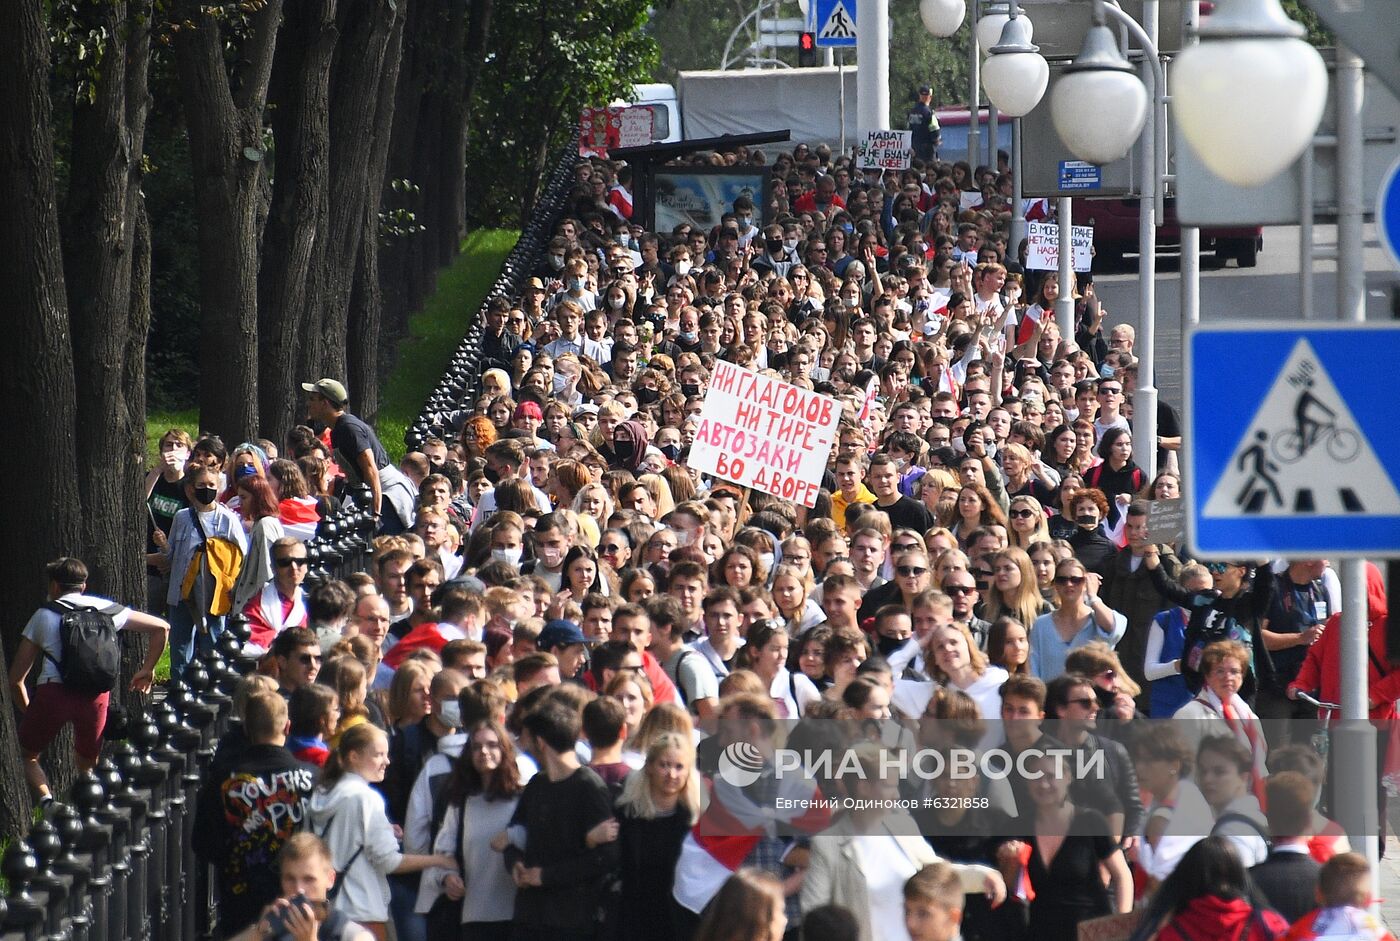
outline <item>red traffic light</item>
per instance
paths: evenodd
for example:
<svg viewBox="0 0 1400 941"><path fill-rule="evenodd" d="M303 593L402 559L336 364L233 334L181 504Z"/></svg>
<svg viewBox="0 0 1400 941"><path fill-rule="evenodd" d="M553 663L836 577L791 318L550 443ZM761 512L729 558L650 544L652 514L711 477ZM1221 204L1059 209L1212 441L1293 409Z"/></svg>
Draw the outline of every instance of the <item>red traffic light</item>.
<svg viewBox="0 0 1400 941"><path fill-rule="evenodd" d="M805 31L800 33L799 48L802 51L815 51L815 34L812 32Z"/></svg>

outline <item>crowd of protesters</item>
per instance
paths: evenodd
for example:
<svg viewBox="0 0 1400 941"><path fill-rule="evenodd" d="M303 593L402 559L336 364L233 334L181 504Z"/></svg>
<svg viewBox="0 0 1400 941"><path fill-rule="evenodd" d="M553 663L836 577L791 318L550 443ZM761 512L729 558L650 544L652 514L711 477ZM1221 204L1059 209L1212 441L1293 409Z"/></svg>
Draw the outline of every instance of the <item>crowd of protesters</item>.
<svg viewBox="0 0 1400 941"><path fill-rule="evenodd" d="M306 383L305 421L283 442L224 443L171 430L148 481L150 616L115 612L123 623L169 634L175 678L240 615L259 667L237 690L237 729L222 741L199 801L196 850L217 875L220 936L361 939L860 939L1073 941L1084 920L1140 908L1136 937L1202 941L1386 936L1368 914L1369 872L1333 819L1333 773L1313 734L1333 717L1296 696L1339 697L1339 584L1325 561L1199 563L1182 543L1150 538L1151 504L1180 497L1180 427L1164 405L1156 442L1133 441L1134 335L1095 299L1092 281L1024 270L1008 237L1006 169L917 158L909 171L863 171L822 145L770 156L741 150L714 160L771 167L770 199L738 197L715 227L649 232L633 222L627 167L584 161L565 214L521 297L487 305L480 396L397 464L352 408L354 391L332 377ZM696 473L687 463L714 364L722 359L833 398L844 415L813 509ZM309 583L307 538L361 484L379 529L369 571ZM1371 693L1383 762L1400 679L1385 655L1385 587L1370 571ZM94 757L102 723L80 696L21 723L21 743L36 755L68 718ZM1017 773L892 774L890 754L1009 755ZM45 608L26 629L15 687L42 661L39 691L56 682L58 613ZM852 761L785 777L774 755L795 747L849 751ZM85 572L70 563L50 570L50 597L84 605ZM1061 294L1074 298L1074 335L1061 335L1053 310ZM1099 759L1097 774L1077 777L1051 755ZM1162 470L1149 480L1133 459L1151 447ZM725 775L736 753L753 758L743 776Z"/></svg>

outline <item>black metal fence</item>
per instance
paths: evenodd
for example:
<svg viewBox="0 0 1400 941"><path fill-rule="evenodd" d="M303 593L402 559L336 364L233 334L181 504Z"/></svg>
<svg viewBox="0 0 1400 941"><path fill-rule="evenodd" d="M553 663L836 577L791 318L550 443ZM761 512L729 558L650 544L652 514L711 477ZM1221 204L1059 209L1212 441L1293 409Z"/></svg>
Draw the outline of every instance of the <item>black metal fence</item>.
<svg viewBox="0 0 1400 941"><path fill-rule="evenodd" d="M8 881L8 894L0 898L0 917L7 940L37 941L198 941L217 921L207 872L193 853L196 799L201 780L230 721L231 693L242 675L254 668L254 662L240 654L247 627L239 620L222 637L217 648L190 665L185 683L175 685L143 716L129 720L125 739L110 747L94 771L79 776L70 790L67 804L49 804L24 838L11 842L0 859L0 873Z"/></svg>
<svg viewBox="0 0 1400 941"><path fill-rule="evenodd" d="M450 440L466 415L470 413L479 395L482 371L481 345L485 306L497 298L513 299L521 293L529 277L541 260L573 185L574 171L579 160L576 141L570 141L555 162L554 169L521 232L520 238L507 257L496 280L470 324L447 368L416 418L405 433L405 442L409 450L418 450L425 438L435 435Z"/></svg>

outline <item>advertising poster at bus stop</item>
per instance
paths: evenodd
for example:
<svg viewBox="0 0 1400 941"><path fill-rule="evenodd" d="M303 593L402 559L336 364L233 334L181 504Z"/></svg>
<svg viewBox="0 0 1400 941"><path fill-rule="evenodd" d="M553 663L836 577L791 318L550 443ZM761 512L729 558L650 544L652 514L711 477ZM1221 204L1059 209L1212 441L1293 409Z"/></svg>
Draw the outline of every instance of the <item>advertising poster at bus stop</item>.
<svg viewBox="0 0 1400 941"><path fill-rule="evenodd" d="M702 407L698 431L689 456L689 465L701 472L808 507L814 506L831 450L835 442L842 409L836 400L742 368L724 361L718 361Z"/></svg>

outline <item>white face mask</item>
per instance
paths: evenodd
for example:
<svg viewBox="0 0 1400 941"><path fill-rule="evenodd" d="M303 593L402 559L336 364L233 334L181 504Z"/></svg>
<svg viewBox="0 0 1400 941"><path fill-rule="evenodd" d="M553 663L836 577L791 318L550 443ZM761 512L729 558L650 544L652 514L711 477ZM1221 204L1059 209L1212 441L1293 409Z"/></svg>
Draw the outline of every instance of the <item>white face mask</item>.
<svg viewBox="0 0 1400 941"><path fill-rule="evenodd" d="M505 562L512 565L518 565L522 555L522 549L519 547L508 549L493 549L491 553L493 560L498 561Z"/></svg>
<svg viewBox="0 0 1400 941"><path fill-rule="evenodd" d="M787 238L783 240L784 249L788 251L792 251L796 249L798 244L798 239L794 238Z"/></svg>
<svg viewBox="0 0 1400 941"><path fill-rule="evenodd" d="M549 259L552 266L556 269L562 268L564 264L564 255L551 255Z"/></svg>
<svg viewBox="0 0 1400 941"><path fill-rule="evenodd" d="M612 308L619 309L625 305L626 301L626 297L618 297L614 296L609 298L609 303Z"/></svg>
<svg viewBox="0 0 1400 941"><path fill-rule="evenodd" d="M625 248L629 247L631 235L625 232L619 234L617 238L619 244Z"/></svg>
<svg viewBox="0 0 1400 941"><path fill-rule="evenodd" d="M454 699L441 703L439 710L439 719L443 724L455 729L461 727L461 715L460 704L458 700Z"/></svg>
<svg viewBox="0 0 1400 941"><path fill-rule="evenodd" d="M692 266L690 261L686 260L676 262L675 267L676 273L679 275L685 275L689 273Z"/></svg>
<svg viewBox="0 0 1400 941"><path fill-rule="evenodd" d="M775 553L759 553L760 566L765 571L771 572L775 562Z"/></svg>

